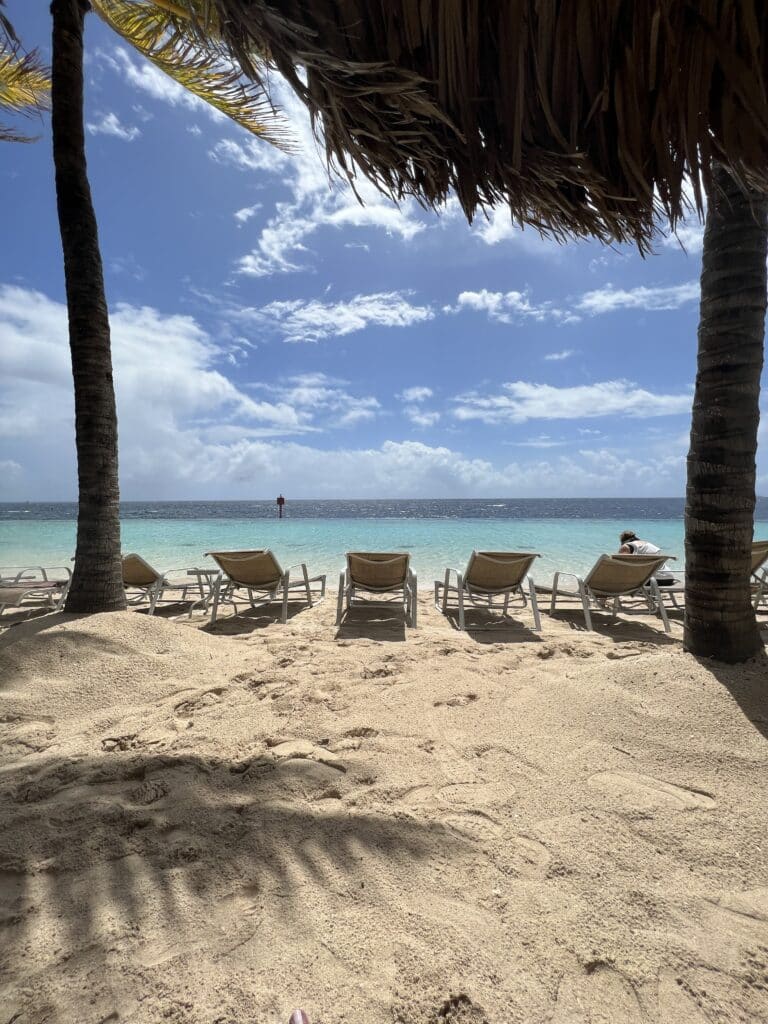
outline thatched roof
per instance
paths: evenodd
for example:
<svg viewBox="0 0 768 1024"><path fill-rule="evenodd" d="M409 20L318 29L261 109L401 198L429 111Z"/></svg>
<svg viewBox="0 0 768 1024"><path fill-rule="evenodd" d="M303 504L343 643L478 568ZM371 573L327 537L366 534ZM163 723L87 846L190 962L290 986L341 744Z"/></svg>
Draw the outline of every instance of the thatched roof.
<svg viewBox="0 0 768 1024"><path fill-rule="evenodd" d="M645 248L659 207L673 225L683 212L683 185L688 176L698 183L715 157L768 186L768 3L761 0L382 0L206 0L217 12L226 41L247 68L249 53L266 51L322 124L329 156L347 171L354 165L394 195L414 194L429 205L439 205L453 189L469 219L481 207L506 203L515 217L559 235L594 235L605 240L635 240Z"/></svg>

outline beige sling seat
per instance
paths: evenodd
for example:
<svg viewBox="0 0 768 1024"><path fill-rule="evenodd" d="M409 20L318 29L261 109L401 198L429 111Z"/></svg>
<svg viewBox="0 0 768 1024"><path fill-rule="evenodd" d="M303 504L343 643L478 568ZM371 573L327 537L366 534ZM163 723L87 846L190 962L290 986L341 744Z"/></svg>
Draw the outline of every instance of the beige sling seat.
<svg viewBox="0 0 768 1024"><path fill-rule="evenodd" d="M417 624L417 578L410 567L410 555L406 553L366 552L348 552L346 556L346 569L340 574L337 607L336 624L341 624L344 613L357 601L373 606L382 607L393 604L392 599L375 600L377 596L390 595L399 595L408 624L414 629ZM360 593L370 596L360 598Z"/></svg>
<svg viewBox="0 0 768 1024"><path fill-rule="evenodd" d="M265 606L282 597L281 622L286 624L289 596L293 592L303 592L310 607L324 599L326 586L326 575L310 577L305 562L283 569L274 554L268 548L242 551L208 552L222 571L214 586L213 599L212 622L216 621L220 604L224 602L232 603L237 615L236 595L240 591L246 591L248 604L254 608ZM291 581L291 571L301 569L301 577ZM311 584L320 584L314 590Z"/></svg>
<svg viewBox="0 0 768 1024"><path fill-rule="evenodd" d="M473 551L463 574L456 569L446 567L444 581L435 580L435 606L445 615L454 605L448 602L455 600L460 630L465 630L465 610L467 601L474 607L484 607L492 612L496 610L494 598L503 598L501 609L502 620L507 617L510 599L514 595L519 595L524 608L530 599L535 631L541 631L541 623L534 584L528 572L539 554L527 552L483 552ZM455 583L451 583L451 575L455 576Z"/></svg>
<svg viewBox="0 0 768 1024"><path fill-rule="evenodd" d="M621 597L638 597L645 601L651 611L657 611L661 618L666 632L670 633L670 625L654 574L674 557L665 554L649 555L616 555L602 554L585 577L561 571L555 573L551 588L537 587L538 592L551 594L550 613L554 613L557 603L569 600L579 602L582 607L587 629L592 630L591 604L600 607L601 602L611 601L613 614L618 613ZM560 587L560 581L565 577L575 580L577 588Z"/></svg>
<svg viewBox="0 0 768 1024"><path fill-rule="evenodd" d="M768 560L768 540L761 540L752 542L752 552L750 570L750 580L753 606L756 611L761 603L768 601L768 570L765 565ZM662 598L669 597L671 604L677 609L681 608L677 597L683 597L685 592L685 576L684 571L670 571L669 575L675 580L671 585L659 586L659 591Z"/></svg>
<svg viewBox="0 0 768 1024"><path fill-rule="evenodd" d="M71 581L71 574L68 568L34 566L20 567L0 568L0 615L7 608L33 607L39 605L58 611L63 607Z"/></svg>
<svg viewBox="0 0 768 1024"><path fill-rule="evenodd" d="M190 577L194 571L185 569L172 569L162 574L136 553L127 553L122 560L122 570L123 584L128 604L132 606L147 604L148 615L153 615L159 603L176 603L188 601L190 593L199 595L190 603L189 610L190 617L194 606L201 603L207 608L206 597L198 581L183 582L170 579L172 575L182 573ZM169 592L175 596L165 597Z"/></svg>

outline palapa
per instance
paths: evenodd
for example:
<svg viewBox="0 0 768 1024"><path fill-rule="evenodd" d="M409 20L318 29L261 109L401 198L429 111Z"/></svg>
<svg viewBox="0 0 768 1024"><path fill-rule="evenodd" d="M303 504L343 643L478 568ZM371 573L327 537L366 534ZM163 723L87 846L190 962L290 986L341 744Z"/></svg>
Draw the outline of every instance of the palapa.
<svg viewBox="0 0 768 1024"><path fill-rule="evenodd" d="M470 221L480 209L507 203L513 218L563 240L570 236L593 236L607 242L633 240L646 251L660 215L673 227L689 209L685 182L692 181L692 202L700 211L713 160L724 162L751 185L768 186L768 5L761 0L421 0L203 0L175 0L178 7L203 7L244 70L258 80L264 73L258 58L267 55L321 123L329 160L351 176L361 171L394 197L415 196L425 205L438 208L454 191Z"/></svg>

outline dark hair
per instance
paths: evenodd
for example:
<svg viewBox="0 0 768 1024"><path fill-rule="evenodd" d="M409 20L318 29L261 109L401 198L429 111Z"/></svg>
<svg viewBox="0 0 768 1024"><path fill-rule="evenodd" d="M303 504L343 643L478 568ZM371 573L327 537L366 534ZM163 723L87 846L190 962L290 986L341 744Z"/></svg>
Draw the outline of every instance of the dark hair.
<svg viewBox="0 0 768 1024"><path fill-rule="evenodd" d="M630 530L626 530L621 533L620 538L621 543L623 544L629 541L637 540L637 536L635 532Z"/></svg>

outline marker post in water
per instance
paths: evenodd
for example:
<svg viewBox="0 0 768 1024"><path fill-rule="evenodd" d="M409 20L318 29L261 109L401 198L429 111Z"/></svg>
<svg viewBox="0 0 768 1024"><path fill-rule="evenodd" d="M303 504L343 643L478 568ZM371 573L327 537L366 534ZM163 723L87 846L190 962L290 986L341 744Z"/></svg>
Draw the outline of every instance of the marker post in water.
<svg viewBox="0 0 768 1024"><path fill-rule="evenodd" d="M283 510L285 503L285 497L280 493L276 500L278 511L278 518L281 519L283 518Z"/></svg>

